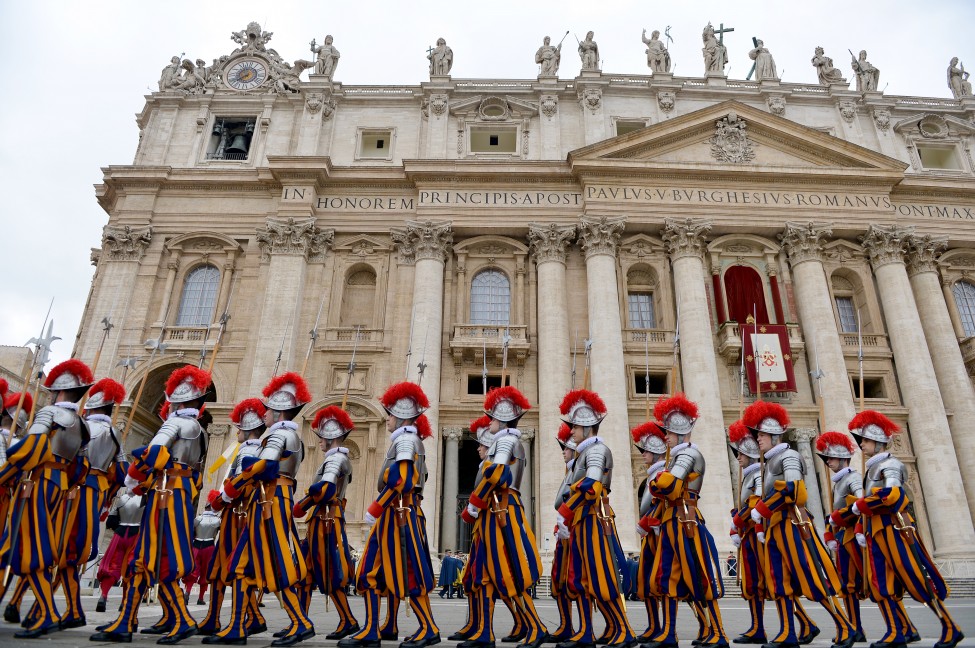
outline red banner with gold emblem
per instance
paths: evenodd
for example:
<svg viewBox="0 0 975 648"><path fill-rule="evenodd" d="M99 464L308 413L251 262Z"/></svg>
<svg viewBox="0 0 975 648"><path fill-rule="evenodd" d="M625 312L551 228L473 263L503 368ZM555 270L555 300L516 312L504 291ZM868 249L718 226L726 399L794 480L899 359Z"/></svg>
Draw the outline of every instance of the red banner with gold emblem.
<svg viewBox="0 0 975 648"><path fill-rule="evenodd" d="M742 327L740 331L743 342L743 352L745 356L745 367L749 390L754 394L758 392L757 381L761 379L761 392L797 392L794 370L794 365L787 326L783 325L761 324L749 324Z"/></svg>

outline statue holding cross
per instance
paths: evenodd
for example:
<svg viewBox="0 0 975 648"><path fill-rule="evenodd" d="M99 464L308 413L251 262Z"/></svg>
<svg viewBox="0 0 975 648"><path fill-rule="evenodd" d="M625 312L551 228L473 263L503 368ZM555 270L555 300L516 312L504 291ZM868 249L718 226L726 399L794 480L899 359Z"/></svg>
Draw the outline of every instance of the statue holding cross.
<svg viewBox="0 0 975 648"><path fill-rule="evenodd" d="M453 53L450 47L448 47L444 38L438 38L436 47L428 49L429 70L430 76L445 76L449 75L453 61Z"/></svg>
<svg viewBox="0 0 975 648"><path fill-rule="evenodd" d="M727 51L723 43L723 33L734 31L734 28L724 28L723 23L721 23L717 31L709 21L702 34L703 45L702 52L704 57L705 69L705 75L724 75L724 68L727 63Z"/></svg>

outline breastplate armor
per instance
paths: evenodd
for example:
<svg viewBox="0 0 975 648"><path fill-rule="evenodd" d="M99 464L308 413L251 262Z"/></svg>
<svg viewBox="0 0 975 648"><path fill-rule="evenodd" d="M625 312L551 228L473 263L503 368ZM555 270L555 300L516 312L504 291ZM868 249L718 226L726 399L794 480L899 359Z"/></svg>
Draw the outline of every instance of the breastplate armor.
<svg viewBox="0 0 975 648"><path fill-rule="evenodd" d="M841 477L838 481L833 483L833 500L832 505L834 510L846 507L846 496L851 495L858 499L862 498L864 492L862 478L858 472L850 470Z"/></svg>
<svg viewBox="0 0 975 648"><path fill-rule="evenodd" d="M571 478L574 470L567 468L561 484L557 492L554 508L557 509L565 502L569 493L571 483Z"/></svg>
<svg viewBox="0 0 975 648"><path fill-rule="evenodd" d="M493 464L504 464L508 466L511 476L510 490L521 492L521 482L525 469L526 457L523 445L518 437L503 432L496 435L494 440L488 451L488 460Z"/></svg>
<svg viewBox="0 0 975 648"><path fill-rule="evenodd" d="M90 418L86 420L91 436L86 452L92 469L106 472L119 455L121 446L117 438L117 433L112 427L109 421L98 419Z"/></svg>
<svg viewBox="0 0 975 648"><path fill-rule="evenodd" d="M315 481L325 481L336 485L336 500L340 500L345 499L347 488L352 479L352 466L347 454L340 452L336 452L326 458L319 470L320 474Z"/></svg>
<svg viewBox="0 0 975 648"><path fill-rule="evenodd" d="M221 517L218 515L210 513L204 513L196 518L194 525L195 540L211 541L216 539L220 527Z"/></svg>
<svg viewBox="0 0 975 648"><path fill-rule="evenodd" d="M642 495L639 507L639 517L642 518L652 511L654 502L654 497L650 491L649 484L652 480L649 476L644 486L644 491Z"/></svg>
<svg viewBox="0 0 975 648"><path fill-rule="evenodd" d="M873 489L884 488L902 487L907 481L906 469L902 463L891 454L888 457L869 467L868 467L865 481L863 489L864 493L871 494Z"/></svg>
<svg viewBox="0 0 975 648"><path fill-rule="evenodd" d="M765 462L765 472L762 479L764 496L768 496L774 490L774 486L777 481L794 482L803 480L805 471L805 465L799 453L791 448L787 448Z"/></svg>
<svg viewBox="0 0 975 648"><path fill-rule="evenodd" d="M173 461L192 467L197 467L206 455L207 446L206 437L196 417L172 415L165 421L148 445L160 445L168 447Z"/></svg>
<svg viewBox="0 0 975 648"><path fill-rule="evenodd" d="M392 443L389 448L379 474L377 489L381 491L386 486L385 475L387 470L399 461L407 460L414 462L414 470L419 476L417 488L421 491L426 475L425 450L421 440L417 434L410 432L403 432Z"/></svg>
<svg viewBox="0 0 975 648"><path fill-rule="evenodd" d="M125 526L140 526L142 521L143 505L142 497L138 495L126 494L120 495L120 502L118 506L119 524Z"/></svg>
<svg viewBox="0 0 975 648"><path fill-rule="evenodd" d="M740 494L740 508L746 507L750 497L754 495L762 496L762 479L761 470L755 468L752 472L744 476Z"/></svg>
<svg viewBox="0 0 975 648"><path fill-rule="evenodd" d="M6 434L7 430L3 430L4 433L0 433L0 468L7 463L7 443L8 435Z"/></svg>
<svg viewBox="0 0 975 648"><path fill-rule="evenodd" d="M87 425L73 410L53 405L44 407L38 412L28 434L41 434L50 433L51 452L63 460L73 460L87 443L90 437Z"/></svg>
<svg viewBox="0 0 975 648"><path fill-rule="evenodd" d="M572 473L571 483L574 483L586 477L601 482L607 494L611 489L613 462L613 456L608 446L601 442L596 442L586 448L577 458Z"/></svg>
<svg viewBox="0 0 975 648"><path fill-rule="evenodd" d="M668 470L674 477L685 481L688 490L699 492L702 486L706 467L706 462L698 447L687 446L674 453L671 457L671 462ZM689 476L694 475L693 479Z"/></svg>
<svg viewBox="0 0 975 648"><path fill-rule="evenodd" d="M256 443L252 442L243 442L240 446L234 459L227 471L226 479L230 479L240 474L242 470L242 462L245 457L258 457L262 449L260 442Z"/></svg>
<svg viewBox="0 0 975 648"><path fill-rule="evenodd" d="M279 468L279 474L286 477L295 478L299 467L304 457L304 445L297 430L282 426L265 433L262 437L262 448L258 456L263 459L277 460Z"/></svg>

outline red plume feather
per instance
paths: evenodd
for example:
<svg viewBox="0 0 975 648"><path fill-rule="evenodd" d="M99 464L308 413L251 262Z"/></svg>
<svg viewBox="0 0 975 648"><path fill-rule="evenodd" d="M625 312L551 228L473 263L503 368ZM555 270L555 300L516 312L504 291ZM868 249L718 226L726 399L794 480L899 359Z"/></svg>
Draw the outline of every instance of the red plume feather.
<svg viewBox="0 0 975 648"><path fill-rule="evenodd" d="M165 393L170 396L179 384L183 383L188 377L194 386L201 391L205 391L209 386L211 382L211 377L210 373L191 365L186 365L173 371L167 380L165 387Z"/></svg>
<svg viewBox="0 0 975 648"><path fill-rule="evenodd" d="M248 398L238 403L232 411L230 417L231 421L236 424L240 424L243 415L248 411L254 411L262 420L266 412L266 407L258 398Z"/></svg>
<svg viewBox="0 0 975 648"><path fill-rule="evenodd" d="M855 446L848 434L836 431L827 431L820 435L816 440L816 448L818 452L822 452L826 450L829 445L839 445L844 447L851 453L855 451Z"/></svg>
<svg viewBox="0 0 975 648"><path fill-rule="evenodd" d="M2 399L9 389L9 385L7 381L1 378L0 379L0 399Z"/></svg>
<svg viewBox="0 0 975 648"><path fill-rule="evenodd" d="M484 415L479 418L471 421L469 429L472 434L477 435L479 430L490 426L491 419L488 415Z"/></svg>
<svg viewBox="0 0 975 648"><path fill-rule="evenodd" d="M851 430L862 428L869 424L873 424L879 426L887 437L891 437L894 434L900 431L899 426L881 413L874 410L864 410L853 418L847 427Z"/></svg>
<svg viewBox="0 0 975 648"><path fill-rule="evenodd" d="M9 392L3 399L3 408L6 410L16 407L21 395L20 392ZM33 401L31 393L25 394L22 406L22 411L27 412L31 412L33 407Z"/></svg>
<svg viewBox="0 0 975 648"><path fill-rule="evenodd" d="M65 373L70 373L78 377L82 384L89 384L93 382L93 375L91 369L81 361L77 359L69 359L55 366L45 380L44 386L49 388L59 376Z"/></svg>
<svg viewBox="0 0 975 648"><path fill-rule="evenodd" d="M764 419L769 418L775 418L783 428L787 427L790 421L787 411L780 404L761 401L756 401L746 408L741 422L746 426L752 428L757 428Z"/></svg>
<svg viewBox="0 0 975 648"><path fill-rule="evenodd" d="M104 401L119 404L123 402L126 394L126 391L123 385L112 379L108 378L103 378L94 384L89 391L89 397L98 393L102 393Z"/></svg>
<svg viewBox="0 0 975 648"><path fill-rule="evenodd" d="M560 426L557 436L559 441L564 444L568 442L571 436L572 432L570 428L567 423L563 422Z"/></svg>
<svg viewBox="0 0 975 648"><path fill-rule="evenodd" d="M167 420L170 412L170 404L167 400L163 399L158 414L159 418L165 421Z"/></svg>
<svg viewBox="0 0 975 648"><path fill-rule="evenodd" d="M381 399L382 405L387 408L391 407L399 400L403 398L411 398L416 401L421 408L425 408L429 407L429 402L421 387L411 382L403 382L393 385L386 390Z"/></svg>
<svg viewBox="0 0 975 648"><path fill-rule="evenodd" d="M517 406L526 411L530 409L531 405L527 399L518 389L513 386L505 386L492 389L488 393L484 402L484 410L490 411L502 400L510 400Z"/></svg>
<svg viewBox="0 0 975 648"><path fill-rule="evenodd" d="M746 437L752 434L740 419L730 425L728 431L729 440L733 443L737 443Z"/></svg>
<svg viewBox="0 0 975 648"><path fill-rule="evenodd" d="M329 419L335 419L344 430L351 431L354 427L352 420L346 411L335 405L331 405L319 410L315 417L312 424L312 428L318 428L320 424Z"/></svg>
<svg viewBox="0 0 975 648"><path fill-rule="evenodd" d="M312 396L304 379L298 374L294 372L288 372L272 379L267 385L262 392L265 397L269 397L277 391L284 385L288 383L294 383L296 391L295 399L302 403L307 403L312 400Z"/></svg>
<svg viewBox="0 0 975 648"><path fill-rule="evenodd" d="M416 420L414 424L416 427L418 436L422 439L426 439L432 436L432 429L429 420L425 415L421 414Z"/></svg>
<svg viewBox="0 0 975 648"><path fill-rule="evenodd" d="M684 393L680 392L666 399L659 400L654 407L654 416L657 420L664 421L667 415L676 410L681 412L690 419L697 419L699 415L699 411L698 407L694 402L689 400Z"/></svg>
<svg viewBox="0 0 975 648"><path fill-rule="evenodd" d="M573 406L580 400L584 401L598 414L605 414L607 410L605 403L597 393L589 390L580 389L571 391L566 394L560 406L560 410L563 415L567 415Z"/></svg>
<svg viewBox="0 0 975 648"><path fill-rule="evenodd" d="M639 442L644 438L648 436L655 436L662 439L665 438L665 434L654 421L648 421L632 429L631 434L634 442Z"/></svg>

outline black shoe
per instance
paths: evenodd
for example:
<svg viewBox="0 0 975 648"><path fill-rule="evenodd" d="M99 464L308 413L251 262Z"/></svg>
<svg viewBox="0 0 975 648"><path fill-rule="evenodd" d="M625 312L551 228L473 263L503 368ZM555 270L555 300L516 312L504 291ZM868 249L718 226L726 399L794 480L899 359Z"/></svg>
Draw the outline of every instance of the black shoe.
<svg viewBox="0 0 975 648"><path fill-rule="evenodd" d="M676 641L670 642L657 641L644 644L640 644L645 648L678 648L678 644Z"/></svg>
<svg viewBox="0 0 975 648"><path fill-rule="evenodd" d="M723 639L718 640L713 642L706 642L702 644L708 648L730 648L727 640Z"/></svg>
<svg viewBox="0 0 975 648"><path fill-rule="evenodd" d="M14 637L20 639L31 639L38 638L44 635L60 630L59 624L55 622L51 624L37 628L14 633Z"/></svg>
<svg viewBox="0 0 975 648"><path fill-rule="evenodd" d="M345 630L337 630L333 632L326 635L325 638L327 640L339 640L356 633L360 631L360 626L358 624Z"/></svg>
<svg viewBox="0 0 975 648"><path fill-rule="evenodd" d="M906 648L906 642L886 642L879 641L871 643L870 648Z"/></svg>
<svg viewBox="0 0 975 648"><path fill-rule="evenodd" d="M565 642L558 644L556 648L596 648L596 644L593 642L582 642L570 640L570 641Z"/></svg>
<svg viewBox="0 0 975 648"><path fill-rule="evenodd" d="M945 642L940 641L936 643L934 648L954 648L964 637L963 633L959 630L955 636L954 640Z"/></svg>
<svg viewBox="0 0 975 648"><path fill-rule="evenodd" d="M441 643L441 638L439 634L436 634L424 639L414 640L408 640L401 643L399 648L423 648Z"/></svg>
<svg viewBox="0 0 975 648"><path fill-rule="evenodd" d="M456 632L448 636L447 640L452 641L464 641L468 640L468 636L460 632Z"/></svg>
<svg viewBox="0 0 975 648"><path fill-rule="evenodd" d="M291 628L290 629L290 626L282 630L276 632L272 634L272 637L276 638L280 638L285 636L289 633Z"/></svg>
<svg viewBox="0 0 975 648"><path fill-rule="evenodd" d="M379 635L381 641L399 641L398 635L398 631L394 632L380 632Z"/></svg>
<svg viewBox="0 0 975 648"><path fill-rule="evenodd" d="M245 628L245 636L251 636L266 632L267 628L266 624L253 624L251 627Z"/></svg>
<svg viewBox="0 0 975 648"><path fill-rule="evenodd" d="M105 612L106 610L106 600L100 598L96 604L95 612Z"/></svg>
<svg viewBox="0 0 975 648"><path fill-rule="evenodd" d="M196 635L198 631L195 625L173 635L166 635L155 642L160 645L173 645L183 640Z"/></svg>
<svg viewBox="0 0 975 648"><path fill-rule="evenodd" d="M765 644L767 641L767 637L763 635L759 636L751 636L746 634L742 634L732 640L733 643L738 644Z"/></svg>
<svg viewBox="0 0 975 648"><path fill-rule="evenodd" d="M549 636L548 634L543 632L539 634L539 635L534 642L527 642L520 645L519 648L540 648L542 644L546 642Z"/></svg>
<svg viewBox="0 0 975 648"><path fill-rule="evenodd" d="M458 644L456 648L495 648L496 646L495 642L481 642L470 640L465 640Z"/></svg>
<svg viewBox="0 0 975 648"><path fill-rule="evenodd" d="M3 615L4 620L9 623L18 624L21 622L20 611L18 607L11 604L8 604L5 609Z"/></svg>
<svg viewBox="0 0 975 648"><path fill-rule="evenodd" d="M527 633L522 633L518 634L511 634L502 638L501 641L503 643L520 643L525 637Z"/></svg>
<svg viewBox="0 0 975 648"><path fill-rule="evenodd" d="M290 646L315 636L315 632L313 628L307 628L307 629L289 636L283 637L272 642L270 646Z"/></svg>
<svg viewBox="0 0 975 648"><path fill-rule="evenodd" d="M692 640L691 644L693 645L691 646L698 646L705 645L706 643L703 639L697 638L699 639Z"/></svg>
<svg viewBox="0 0 975 648"><path fill-rule="evenodd" d="M920 633L914 632L909 635L905 638L905 643L909 644L921 641Z"/></svg>
<svg viewBox="0 0 975 648"><path fill-rule="evenodd" d="M72 619L66 620L61 621L59 625L61 630L76 628L86 626L86 618L83 616Z"/></svg>
<svg viewBox="0 0 975 648"><path fill-rule="evenodd" d="M852 632L848 639L842 642L837 642L832 644L831 648L852 648L854 643L855 637Z"/></svg>
<svg viewBox="0 0 975 648"><path fill-rule="evenodd" d="M799 645L798 642L770 642L763 645L763 648L798 648Z"/></svg>
<svg viewBox="0 0 975 648"><path fill-rule="evenodd" d="M816 626L811 626L809 633L798 638L798 643L801 645L806 645L812 642L822 631Z"/></svg>
<svg viewBox="0 0 975 648"><path fill-rule="evenodd" d="M196 600L196 605L203 606L201 605L206 605L206 603L203 598L198 598L197 602Z"/></svg>
<svg viewBox="0 0 975 648"><path fill-rule="evenodd" d="M863 643L867 641L866 637L862 630L861 631L857 631L854 637L854 643Z"/></svg>
<svg viewBox="0 0 975 648"><path fill-rule="evenodd" d="M349 637L338 641L338 648L381 648L381 639L369 640L360 640L352 637Z"/></svg>
<svg viewBox="0 0 975 648"><path fill-rule="evenodd" d="M561 634L551 634L547 635L546 643L562 643L571 640L572 633L563 633Z"/></svg>
<svg viewBox="0 0 975 648"><path fill-rule="evenodd" d="M126 632L115 632L99 631L89 637L90 641L97 642L131 643L132 639L132 633Z"/></svg>
<svg viewBox="0 0 975 648"><path fill-rule="evenodd" d="M215 635L210 635L203 638L202 643L207 644L230 645L247 645L247 637L235 637L237 638L222 637Z"/></svg>
<svg viewBox="0 0 975 648"><path fill-rule="evenodd" d="M172 631L172 627L167 627L158 625L154 625L147 628L142 629L139 634L154 635L166 635Z"/></svg>
<svg viewBox="0 0 975 648"><path fill-rule="evenodd" d="M598 646L604 646L609 644L610 642L609 638L604 636L601 636L595 640L595 644Z"/></svg>

